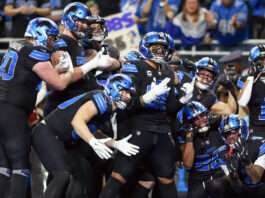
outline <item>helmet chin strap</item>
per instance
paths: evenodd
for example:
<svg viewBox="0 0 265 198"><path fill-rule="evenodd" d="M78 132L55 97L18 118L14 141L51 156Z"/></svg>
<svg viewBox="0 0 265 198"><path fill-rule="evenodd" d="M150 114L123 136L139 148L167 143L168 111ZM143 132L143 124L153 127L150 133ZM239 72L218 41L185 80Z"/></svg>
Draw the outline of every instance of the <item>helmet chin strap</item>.
<svg viewBox="0 0 265 198"><path fill-rule="evenodd" d="M209 88L209 85L207 85L203 83L198 80L196 83L199 88L203 90L205 90Z"/></svg>

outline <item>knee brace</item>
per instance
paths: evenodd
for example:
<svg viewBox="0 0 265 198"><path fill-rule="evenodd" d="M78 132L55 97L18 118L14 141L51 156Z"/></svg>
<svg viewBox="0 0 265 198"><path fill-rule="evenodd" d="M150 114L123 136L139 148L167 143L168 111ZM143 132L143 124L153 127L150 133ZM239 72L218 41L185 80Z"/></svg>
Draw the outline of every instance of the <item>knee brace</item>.
<svg viewBox="0 0 265 198"><path fill-rule="evenodd" d="M30 174L30 170L28 169L17 169L19 170L14 170L13 169L12 174L16 174L21 175L25 177L28 177Z"/></svg>
<svg viewBox="0 0 265 198"><path fill-rule="evenodd" d="M8 178L10 178L12 173L12 170L8 168L0 167L0 174L4 175Z"/></svg>

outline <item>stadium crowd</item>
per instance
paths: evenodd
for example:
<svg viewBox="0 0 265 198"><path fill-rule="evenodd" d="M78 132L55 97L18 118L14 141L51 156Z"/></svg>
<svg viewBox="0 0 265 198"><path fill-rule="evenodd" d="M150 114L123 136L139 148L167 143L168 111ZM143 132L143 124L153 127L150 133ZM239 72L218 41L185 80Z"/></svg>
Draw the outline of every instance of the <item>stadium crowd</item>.
<svg viewBox="0 0 265 198"><path fill-rule="evenodd" d="M265 43L260 43L249 49L248 64L241 72L241 57L240 44L247 39L265 39L265 0L110 0L71 1L67 0L5 0L0 2L0 31L1 37L22 38L11 43L1 60L0 77L0 198L83 198L87 197L98 198L175 198L180 197L175 180L178 169L186 169L187 189L186 197L191 198L226 197L230 198L265 197L265 91ZM137 51L130 51L124 58L116 46L102 44L108 36L108 28L104 17L121 12L132 12L141 37ZM184 50L201 43L209 44L214 39L218 41L220 48L232 52L215 61L211 54L194 61L179 56L173 39L179 39ZM222 63L224 67L223 74L218 63Z"/></svg>

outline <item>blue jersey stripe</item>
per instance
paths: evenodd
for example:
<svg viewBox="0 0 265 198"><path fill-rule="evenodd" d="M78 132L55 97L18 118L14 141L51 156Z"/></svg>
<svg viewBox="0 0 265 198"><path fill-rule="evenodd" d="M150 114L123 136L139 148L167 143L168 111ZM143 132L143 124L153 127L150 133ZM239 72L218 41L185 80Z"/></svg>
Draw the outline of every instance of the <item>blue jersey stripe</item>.
<svg viewBox="0 0 265 198"><path fill-rule="evenodd" d="M67 43L62 39L61 39L55 43L60 47L66 47L67 45Z"/></svg>
<svg viewBox="0 0 265 198"><path fill-rule="evenodd" d="M100 94L102 93L99 93L95 95L94 96L95 101L96 99L97 105L99 108L101 114L103 114L107 108L107 105L102 95Z"/></svg>
<svg viewBox="0 0 265 198"><path fill-rule="evenodd" d="M137 67L136 66L131 64L132 65L124 65L121 70L123 72L131 72L138 73Z"/></svg>
<svg viewBox="0 0 265 198"><path fill-rule="evenodd" d="M43 52L35 50L33 50L29 55L29 57L33 58L37 60L44 61L48 61L50 58L50 54L48 53Z"/></svg>
<svg viewBox="0 0 265 198"><path fill-rule="evenodd" d="M88 127L90 131L92 134L96 132L97 131L97 127L94 125L88 125Z"/></svg>
<svg viewBox="0 0 265 198"><path fill-rule="evenodd" d="M84 96L86 93L85 93L83 94L82 94L71 99L62 103L59 105L57 106L61 109L63 109L67 107L76 101L80 98Z"/></svg>
<svg viewBox="0 0 265 198"><path fill-rule="evenodd" d="M184 75L182 72L176 72L178 77L179 82L180 84L182 80Z"/></svg>
<svg viewBox="0 0 265 198"><path fill-rule="evenodd" d="M93 134L97 131L97 127L94 125L87 125L91 133ZM76 140L80 138L80 137L74 129L72 132L72 136L74 140L75 139Z"/></svg>
<svg viewBox="0 0 265 198"><path fill-rule="evenodd" d="M258 156L259 157L265 154L265 143L263 143L260 148Z"/></svg>

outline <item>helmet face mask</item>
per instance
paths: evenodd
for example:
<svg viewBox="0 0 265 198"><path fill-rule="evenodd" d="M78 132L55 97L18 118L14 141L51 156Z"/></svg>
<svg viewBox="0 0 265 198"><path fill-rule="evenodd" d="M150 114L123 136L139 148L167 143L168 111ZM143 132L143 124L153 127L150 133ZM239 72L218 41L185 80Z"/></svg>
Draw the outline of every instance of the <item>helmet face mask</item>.
<svg viewBox="0 0 265 198"><path fill-rule="evenodd" d="M25 37L29 37L34 39L36 43L50 50L51 50L54 48L56 48L56 42L58 39L59 29L57 25L51 20L47 18L39 17L30 21L25 32Z"/></svg>
<svg viewBox="0 0 265 198"><path fill-rule="evenodd" d="M165 62L167 57L168 57L169 51L169 45L168 40L165 36L165 33L159 32L149 32L144 36L139 44L139 52L143 55L145 59L151 60L155 62L160 64ZM151 47L155 45L159 46L157 45L165 46L162 52L158 53L158 51L153 49L153 47Z"/></svg>
<svg viewBox="0 0 265 198"><path fill-rule="evenodd" d="M218 65L214 59L208 57L204 57L197 62L195 63L196 67L196 79L197 79L196 83L199 88L203 90L207 89L214 84L218 76L219 72ZM210 80L211 78L211 82Z"/></svg>
<svg viewBox="0 0 265 198"><path fill-rule="evenodd" d="M234 147L234 143L236 142L239 137L243 137L246 141L248 139L249 133L246 121L239 115L231 114L231 115L224 117L220 124L219 131L223 138L223 139L227 145ZM232 134L234 135L229 135Z"/></svg>
<svg viewBox="0 0 265 198"><path fill-rule="evenodd" d="M101 42L108 36L108 31L106 26L105 21L103 18L98 15L93 15L89 17L88 16L88 21L89 27L87 31L87 35L88 39L91 39L96 41Z"/></svg>
<svg viewBox="0 0 265 198"><path fill-rule="evenodd" d="M85 37L85 34L87 30L87 24L88 16L91 16L91 12L90 11L86 6L81 3L75 2L68 4L64 9L62 18L62 22L69 31L79 38L81 38ZM84 28L85 26L86 24L86 28Z"/></svg>
<svg viewBox="0 0 265 198"><path fill-rule="evenodd" d="M150 60L152 60L157 63L161 63L165 62L166 58L167 57L168 57L169 50L167 48L169 47L166 45L161 44L157 43L153 43L155 44L148 45L150 46L148 47L152 57Z"/></svg>
<svg viewBox="0 0 265 198"><path fill-rule="evenodd" d="M194 101L193 101L189 103L184 107L183 116L184 116L184 120L186 120L186 122L191 124L195 127L198 128L199 134L205 134L208 132L210 125L209 127L209 122L207 116L208 111L207 110L201 103Z"/></svg>
<svg viewBox="0 0 265 198"><path fill-rule="evenodd" d="M124 74L116 74L109 77L106 83L106 86L105 90L108 94L116 104L118 109L125 109L127 105L130 101L131 98L129 94L134 92L134 87L130 77Z"/></svg>

